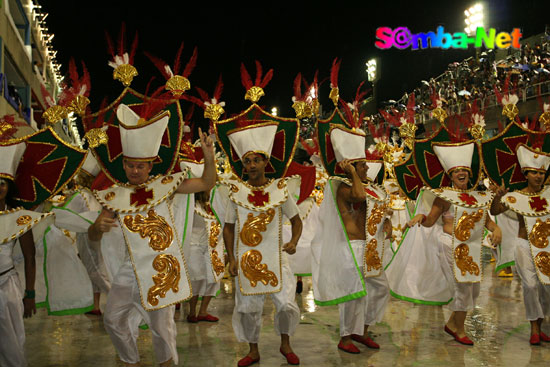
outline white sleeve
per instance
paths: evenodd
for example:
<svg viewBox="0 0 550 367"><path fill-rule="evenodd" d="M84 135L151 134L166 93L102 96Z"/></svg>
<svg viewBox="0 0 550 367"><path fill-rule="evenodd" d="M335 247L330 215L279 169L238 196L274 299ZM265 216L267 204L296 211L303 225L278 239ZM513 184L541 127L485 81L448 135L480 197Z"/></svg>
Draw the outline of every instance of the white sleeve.
<svg viewBox="0 0 550 367"><path fill-rule="evenodd" d="M283 203L282 208L283 214L289 219L293 218L295 215L299 214L299 210L297 205L293 198L290 195L287 200Z"/></svg>
<svg viewBox="0 0 550 367"><path fill-rule="evenodd" d="M226 208L225 213L224 223L235 223L236 221L236 204L231 201L229 201Z"/></svg>

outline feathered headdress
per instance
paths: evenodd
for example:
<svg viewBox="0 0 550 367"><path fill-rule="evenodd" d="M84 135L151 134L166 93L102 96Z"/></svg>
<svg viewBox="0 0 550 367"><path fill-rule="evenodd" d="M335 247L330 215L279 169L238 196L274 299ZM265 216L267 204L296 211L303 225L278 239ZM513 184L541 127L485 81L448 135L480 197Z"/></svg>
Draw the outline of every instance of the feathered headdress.
<svg viewBox="0 0 550 367"><path fill-rule="evenodd" d="M82 117L86 112L86 109L90 102L89 97L91 89L91 81L89 73L83 61L82 64L82 77L79 76L77 68L74 60L72 57L69 62L69 81L64 81L62 86L63 90L59 96L58 100L58 104L67 108L69 112L73 112Z"/></svg>
<svg viewBox="0 0 550 367"><path fill-rule="evenodd" d="M225 106L225 102L221 101L221 97L223 90L224 85L221 74L220 75L213 94L211 98L207 92L202 89L198 87L196 88L201 98L199 98L192 96L190 98L191 101L196 104L204 110L204 117L211 120L211 128L212 126L212 122L218 121L221 116L226 113L223 108Z"/></svg>
<svg viewBox="0 0 550 367"><path fill-rule="evenodd" d="M273 76L273 69L271 69L262 77L263 70L260 62L256 60L255 62L256 66L256 77L253 83L251 77L243 63L241 63L241 81L246 90L245 99L250 101L253 103L257 103L261 97L265 95L263 88L269 83Z"/></svg>
<svg viewBox="0 0 550 367"><path fill-rule="evenodd" d="M495 86L494 88L495 94L497 98L498 103L502 105L503 107L502 115L507 116L510 120L514 120L518 115L519 111L516 105L519 100L517 95L514 90L509 91L510 76L507 76L505 80L502 92Z"/></svg>
<svg viewBox="0 0 550 367"><path fill-rule="evenodd" d="M123 23L119 34L117 51L116 52L111 38L106 32L106 38L108 50L112 57L112 60L107 63L114 69L113 74L113 79L118 80L126 87L130 85L134 77L138 75L137 69L133 65L135 53L136 52L138 39L137 32L135 36L129 54L125 49L125 34L126 28L124 23Z"/></svg>

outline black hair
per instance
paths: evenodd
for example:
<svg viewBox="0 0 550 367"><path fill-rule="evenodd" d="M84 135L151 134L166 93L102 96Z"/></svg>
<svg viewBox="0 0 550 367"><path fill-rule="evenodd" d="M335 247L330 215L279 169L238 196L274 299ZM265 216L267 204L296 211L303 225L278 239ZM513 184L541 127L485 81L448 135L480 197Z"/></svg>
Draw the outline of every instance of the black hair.
<svg viewBox="0 0 550 367"><path fill-rule="evenodd" d="M4 181L7 182L8 188L5 200L6 206L11 207L9 208L14 208L18 205L15 199L17 193L16 188L14 183L11 179L3 178Z"/></svg>

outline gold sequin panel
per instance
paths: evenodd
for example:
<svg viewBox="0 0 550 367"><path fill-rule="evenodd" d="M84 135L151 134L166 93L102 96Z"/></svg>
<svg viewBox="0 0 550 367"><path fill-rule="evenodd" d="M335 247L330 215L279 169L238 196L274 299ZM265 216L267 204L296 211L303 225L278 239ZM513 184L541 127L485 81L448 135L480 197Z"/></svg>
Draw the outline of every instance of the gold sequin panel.
<svg viewBox="0 0 550 367"><path fill-rule="evenodd" d="M529 235L529 240L532 245L538 248L546 248L549 243L548 237L550 236L550 217L544 221L537 219L535 224L532 229Z"/></svg>
<svg viewBox="0 0 550 367"><path fill-rule="evenodd" d="M134 216L128 215L124 217L124 224L129 231L138 233L143 238L149 237L149 246L156 251L163 251L169 247L173 240L173 231L171 227L164 218L156 213L154 209L149 209L147 218L139 214Z"/></svg>
<svg viewBox="0 0 550 367"><path fill-rule="evenodd" d="M214 272L219 276L220 274L224 272L225 269L224 264L221 260L216 250L211 251L211 260Z"/></svg>
<svg viewBox="0 0 550 367"><path fill-rule="evenodd" d="M378 254L377 247L377 239L371 239L367 245L365 251L365 266L367 267L366 271L369 272L372 270L377 270L381 269L382 265L381 260Z"/></svg>
<svg viewBox="0 0 550 367"><path fill-rule="evenodd" d="M248 246L253 247L257 246L261 243L263 238L261 232L265 232L267 228L267 224L271 223L275 215L275 209L270 209L265 212L260 213L256 218L252 213L248 213L247 219L242 228L240 234L240 238L243 243Z"/></svg>
<svg viewBox="0 0 550 367"><path fill-rule="evenodd" d="M482 218L484 213L484 209L480 209L470 214L468 214L465 210L462 215L458 220L457 224L454 231L455 237L460 241L469 241L471 234L471 230L475 228L475 223L479 222Z"/></svg>
<svg viewBox="0 0 550 367"><path fill-rule="evenodd" d="M148 291L147 301L153 306L159 305L159 297L164 298L169 290L173 290L176 294L179 290L180 270L180 265L177 259L173 255L167 254L159 254L154 260L152 266L159 273L152 276L154 284Z"/></svg>
<svg viewBox="0 0 550 367"><path fill-rule="evenodd" d="M211 248L215 248L217 246L218 242L219 235L221 231L221 226L218 222L214 221L212 221L210 226L209 237L209 244Z"/></svg>
<svg viewBox="0 0 550 367"><path fill-rule="evenodd" d="M375 204L368 218L367 226L367 230L370 235L372 236L376 235L377 230L378 226L381 222L385 213L386 208L385 205L381 205Z"/></svg>
<svg viewBox="0 0 550 367"><path fill-rule="evenodd" d="M274 287L278 285L278 280L274 272L269 270L266 264L261 264L262 256L260 252L256 250L249 250L242 255L241 260L241 268L245 277L249 280L252 287L256 287L257 283L261 282L265 285L269 284Z"/></svg>
<svg viewBox="0 0 550 367"><path fill-rule="evenodd" d="M550 254L549 252L541 251L535 256L534 260L535 264L541 273L549 277L550 277Z"/></svg>
<svg viewBox="0 0 550 367"><path fill-rule="evenodd" d="M480 273L480 269L478 265L473 261L473 257L469 255L469 245L463 243L455 248L454 254L455 262L458 268L461 272L462 276L466 276L466 272L478 276Z"/></svg>

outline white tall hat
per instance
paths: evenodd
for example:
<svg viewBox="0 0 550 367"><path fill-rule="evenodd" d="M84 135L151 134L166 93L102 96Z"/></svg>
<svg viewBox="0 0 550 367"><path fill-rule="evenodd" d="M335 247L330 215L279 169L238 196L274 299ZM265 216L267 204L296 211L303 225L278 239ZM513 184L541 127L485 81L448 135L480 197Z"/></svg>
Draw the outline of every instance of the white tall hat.
<svg viewBox="0 0 550 367"><path fill-rule="evenodd" d="M14 142L7 141L3 142L0 142L0 156L2 157L0 160L0 178L5 178L9 179L13 181L15 178L16 171L21 158L25 151L26 146L26 142Z"/></svg>
<svg viewBox="0 0 550 367"><path fill-rule="evenodd" d="M81 170L85 171L85 172L94 177L95 177L100 173L101 169L97 160L93 154L91 150L88 150L85 161L81 167Z"/></svg>
<svg viewBox="0 0 550 367"><path fill-rule="evenodd" d="M365 147L365 133L359 129L351 130L347 129L342 126L334 126L330 132L330 137L337 162L347 159L350 160L366 160Z"/></svg>
<svg viewBox="0 0 550 367"><path fill-rule="evenodd" d="M516 149L516 154L520 165L522 170L531 170L545 173L548 169L550 164L550 155L536 150L524 144L520 144Z"/></svg>
<svg viewBox="0 0 550 367"><path fill-rule="evenodd" d="M153 160L157 157L161 142L170 117L170 111L164 111L147 121L143 119L130 108L126 105L120 104L117 109L117 117L120 122L119 126L122 148L124 157L133 160L149 161Z"/></svg>
<svg viewBox="0 0 550 367"><path fill-rule="evenodd" d="M434 152L447 174L456 169L466 169L471 172L471 168L472 158L475 146L475 142L470 142L468 143L434 143L433 148Z"/></svg>
<svg viewBox="0 0 550 367"><path fill-rule="evenodd" d="M376 179L382 167L383 163L383 161L369 161L367 160L368 169L367 174L368 179L371 181L376 181Z"/></svg>
<svg viewBox="0 0 550 367"><path fill-rule="evenodd" d="M230 141L233 148L241 160L249 153L260 153L270 158L278 125L278 122L269 122L267 123L256 124L244 127L241 127L228 131L227 136Z"/></svg>

